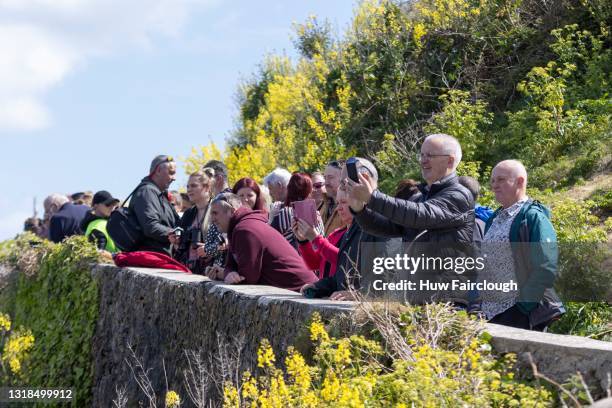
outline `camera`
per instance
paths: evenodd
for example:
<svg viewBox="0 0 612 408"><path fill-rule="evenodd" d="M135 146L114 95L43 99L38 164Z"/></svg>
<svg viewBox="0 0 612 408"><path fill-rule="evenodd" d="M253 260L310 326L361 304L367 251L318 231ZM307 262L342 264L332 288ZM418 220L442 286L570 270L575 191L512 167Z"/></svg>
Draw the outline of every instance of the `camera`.
<svg viewBox="0 0 612 408"><path fill-rule="evenodd" d="M197 227L198 228L193 228L189 230L190 242L193 249L196 249L198 243L203 242L203 236L201 228Z"/></svg>
<svg viewBox="0 0 612 408"><path fill-rule="evenodd" d="M182 234L185 231L180 227L176 227L173 231L174 235L178 238L181 238Z"/></svg>

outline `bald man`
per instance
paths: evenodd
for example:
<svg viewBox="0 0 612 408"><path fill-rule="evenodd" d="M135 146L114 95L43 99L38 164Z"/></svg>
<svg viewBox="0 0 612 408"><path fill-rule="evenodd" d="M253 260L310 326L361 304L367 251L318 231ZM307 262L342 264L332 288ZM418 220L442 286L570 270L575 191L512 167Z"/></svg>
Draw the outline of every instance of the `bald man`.
<svg viewBox="0 0 612 408"><path fill-rule="evenodd" d="M501 207L490 217L485 226L484 249L496 255L487 259L487 273L486 278L498 282L507 282L512 280L518 283L518 291L503 293L496 291L482 291L480 295L482 300L482 310L490 322L526 329L542 330L552 321L565 312L563 306L553 288L557 270L558 249L556 243L556 234L550 220L550 210L540 203L527 197L527 172L522 163L516 160L505 160L495 165L491 177L491 187Z"/></svg>

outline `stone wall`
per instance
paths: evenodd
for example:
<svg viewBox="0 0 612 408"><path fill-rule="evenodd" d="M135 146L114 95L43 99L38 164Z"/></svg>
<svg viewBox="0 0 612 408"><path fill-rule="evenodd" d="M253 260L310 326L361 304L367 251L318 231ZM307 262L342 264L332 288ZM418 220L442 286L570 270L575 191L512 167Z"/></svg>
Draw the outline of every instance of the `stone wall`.
<svg viewBox="0 0 612 408"><path fill-rule="evenodd" d="M126 361L130 359L129 343L146 370L156 390L164 390L167 378L168 387L186 397L184 371L187 366L186 350L201 350L206 355L219 355L219 340L223 344L234 344L239 338L244 340L241 369L254 367L256 363L256 351L261 339L268 338L276 352L284 350L304 334L304 324L314 310L327 317L352 311L352 302L334 302L305 299L294 292L270 287L242 285L233 286L214 283L200 276L162 270L131 268L119 268L109 265L97 265L92 272L100 284L100 312L93 344L95 364L93 397L95 406L110 406L118 388L125 387L130 401L145 400ZM590 382L605 390L607 385L608 373L612 372L612 344L579 337L536 333L489 324L488 330L493 336L493 346L500 352L517 352L520 361L527 362L530 353L540 371L554 379L562 381L579 370L585 374Z"/></svg>
<svg viewBox="0 0 612 408"><path fill-rule="evenodd" d="M129 401L146 399L139 390L126 359L130 359L129 344L146 369L150 369L149 376L156 390L165 390L164 365L169 388L185 396L183 371L187 366L186 350L202 351L206 354L218 355L219 341L229 345L243 339L242 369L256 366L256 352L262 338L268 338L275 350L285 350L303 331L304 323L315 310L325 317L348 311L353 307L349 304L340 304L322 300L308 300L291 291L269 287L245 285L234 286L215 283L201 276L161 270L133 268L119 268L109 265L98 265L93 272L99 281L100 299L99 317L93 342L94 364L94 406L108 406L115 395L117 387L127 386Z"/></svg>

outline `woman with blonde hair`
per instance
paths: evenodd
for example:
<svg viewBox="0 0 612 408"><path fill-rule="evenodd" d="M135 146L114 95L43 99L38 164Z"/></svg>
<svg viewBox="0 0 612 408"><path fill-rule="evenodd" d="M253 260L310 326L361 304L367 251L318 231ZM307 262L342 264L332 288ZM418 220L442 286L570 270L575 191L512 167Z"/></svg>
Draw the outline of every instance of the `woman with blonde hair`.
<svg viewBox="0 0 612 408"><path fill-rule="evenodd" d="M210 169L206 168L202 170L192 173L189 177L187 185L187 194L193 206L184 212L179 225L183 230L174 255L175 258L186 265L193 273L199 274L203 274L209 260L204 249L204 244L210 224L209 219L209 204L213 194L214 181L214 172Z"/></svg>

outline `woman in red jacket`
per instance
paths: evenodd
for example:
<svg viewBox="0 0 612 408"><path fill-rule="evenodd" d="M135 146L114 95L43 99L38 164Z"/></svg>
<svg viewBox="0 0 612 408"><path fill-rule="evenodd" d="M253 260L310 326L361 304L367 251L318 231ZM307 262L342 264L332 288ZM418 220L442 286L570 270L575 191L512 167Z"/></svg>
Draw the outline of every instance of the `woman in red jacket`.
<svg viewBox="0 0 612 408"><path fill-rule="evenodd" d="M295 220L293 226L294 233L299 243L299 251L308 267L313 270L318 270L318 279L334 276L336 269L339 249L338 245L344 234L350 226L353 220L353 216L349 209L348 196L344 190L339 189L336 197L338 205L337 210L340 216L342 222L342 226L330 233L328 237L326 238L316 232L315 228L300 219Z"/></svg>

